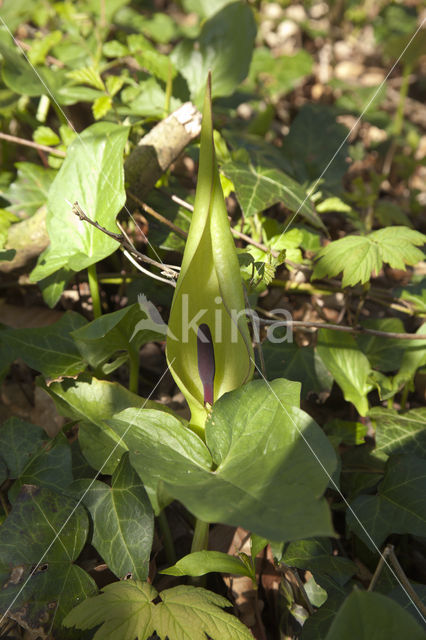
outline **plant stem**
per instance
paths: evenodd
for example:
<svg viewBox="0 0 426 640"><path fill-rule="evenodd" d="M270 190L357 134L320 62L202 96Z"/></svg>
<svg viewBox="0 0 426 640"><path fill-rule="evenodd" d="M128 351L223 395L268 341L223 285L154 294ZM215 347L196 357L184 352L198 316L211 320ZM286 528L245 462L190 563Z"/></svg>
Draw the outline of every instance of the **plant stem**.
<svg viewBox="0 0 426 640"><path fill-rule="evenodd" d="M129 391L136 394L138 393L139 371L139 349L129 348Z"/></svg>
<svg viewBox="0 0 426 640"><path fill-rule="evenodd" d="M191 549L191 553L202 550L206 550L208 546L209 524L197 518L195 521L194 534Z"/></svg>
<svg viewBox="0 0 426 640"><path fill-rule="evenodd" d="M160 513L157 519L159 527L161 532L161 536L167 560L170 565L175 565L177 558L171 533L164 508Z"/></svg>
<svg viewBox="0 0 426 640"><path fill-rule="evenodd" d="M401 393L401 398L400 403L401 405L401 409L404 410L406 409L406 405L409 391L410 382L407 382L404 387Z"/></svg>
<svg viewBox="0 0 426 640"><path fill-rule="evenodd" d="M93 264L88 267L88 281L92 299L93 309L93 314L95 319L99 318L102 314L101 307L100 295L95 264Z"/></svg>

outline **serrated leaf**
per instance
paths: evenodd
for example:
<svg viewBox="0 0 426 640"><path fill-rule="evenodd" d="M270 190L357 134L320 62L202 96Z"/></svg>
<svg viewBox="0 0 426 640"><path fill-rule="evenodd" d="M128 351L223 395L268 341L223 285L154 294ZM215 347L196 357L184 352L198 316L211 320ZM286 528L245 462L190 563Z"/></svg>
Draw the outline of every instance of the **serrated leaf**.
<svg viewBox="0 0 426 640"><path fill-rule="evenodd" d="M69 146L66 158L49 190L47 228L51 244L41 255L37 265L30 276L33 281L40 280L65 267L74 271L78 271L95 263L114 252L118 245L116 241L96 229L91 225L78 219L72 212L68 202L78 202L87 215L111 231L116 231L115 218L125 201L123 159L122 155L128 134L128 128L110 123L105 122L95 124L85 130ZM63 242L66 233L67 243Z"/></svg>
<svg viewBox="0 0 426 640"><path fill-rule="evenodd" d="M397 269L405 269L406 264L413 265L422 260L424 256L423 252L416 247L426 243L426 235L405 227L389 227L371 233L367 236L358 236L350 235L332 242L317 253L312 279L319 279L327 276L334 277L343 271L342 286L353 286L359 282L364 283L368 281L373 273L378 274L384 262Z"/></svg>
<svg viewBox="0 0 426 640"><path fill-rule="evenodd" d="M426 461L410 455L391 456L386 465L385 475L379 486L377 495L360 495L351 504L351 510L347 512L347 523L349 528L371 548L375 550L372 540L379 548L389 534L393 533L418 535L423 536L426 525ZM369 535L368 537L358 522L363 524Z"/></svg>
<svg viewBox="0 0 426 640"><path fill-rule="evenodd" d="M360 351L356 342L352 335L325 329L321 329L318 333L317 351L325 365L341 388L346 400L353 403L361 415L365 416L368 410L368 404L367 395L373 386L369 379L371 368L367 357Z"/></svg>
<svg viewBox="0 0 426 640"><path fill-rule="evenodd" d="M122 87L124 83L124 77L120 76L111 75L106 78L106 86L108 93L112 96L116 95Z"/></svg>
<svg viewBox="0 0 426 640"><path fill-rule="evenodd" d="M379 407L373 407L368 414L376 430L375 436L376 444L375 452L383 452L387 455L398 454L396 455L411 454L420 457L426 458L426 408L421 408L413 409L409 411L399 414L396 410Z"/></svg>
<svg viewBox="0 0 426 640"><path fill-rule="evenodd" d="M107 585L100 596L88 599L76 607L64 620L64 625L68 627L75 626L81 629L89 629L97 625L101 625L92 640L136 640L147 640L155 631L160 637L172 640L205 640L207 634L214 640L248 640L253 638L249 630L238 619L221 609L231 605L225 598L207 590L188 586L178 586L158 593L154 587L146 583L131 581L125 581Z"/></svg>
<svg viewBox="0 0 426 640"><path fill-rule="evenodd" d="M0 343L11 362L17 358L21 358L31 367L45 376L51 378L74 376L86 368L86 364L70 335L70 332L86 324L86 320L76 312L68 311L55 323L47 327L24 329L7 329L0 333Z"/></svg>
<svg viewBox="0 0 426 640"><path fill-rule="evenodd" d="M136 58L140 65L148 71L152 75L166 83L176 77L177 71L170 57L157 51L146 49L137 55L136 53Z"/></svg>
<svg viewBox="0 0 426 640"><path fill-rule="evenodd" d="M71 71L67 73L67 77L80 84L86 84L92 87L101 91L105 91L105 86L99 72L93 67L85 67L87 68L76 69Z"/></svg>
<svg viewBox="0 0 426 640"><path fill-rule="evenodd" d="M111 96L104 95L99 97L93 102L92 109L93 115L95 120L99 120L108 113L112 106L112 100Z"/></svg>
<svg viewBox="0 0 426 640"><path fill-rule="evenodd" d="M217 572L252 577L252 574L243 562L238 558L223 552L202 550L188 554L179 560L176 564L161 571L162 574L177 576L182 576L186 575L195 577L205 575L212 572Z"/></svg>
<svg viewBox="0 0 426 640"><path fill-rule="evenodd" d="M53 628L55 635L60 632L62 619L78 601L97 592L97 588L91 577L74 563L82 551L89 529L87 512L73 500L48 489L25 485L15 502L11 512L0 529L0 610L3 614L10 608L10 614L25 628L31 630L38 636L47 637Z"/></svg>
<svg viewBox="0 0 426 640"><path fill-rule="evenodd" d="M32 215L42 206L47 203L49 189L57 173L55 170L47 169L32 163L20 162L15 165L17 169L17 179L1 195L11 203L7 208L11 212L20 214L20 216L28 217Z"/></svg>
<svg viewBox="0 0 426 640"><path fill-rule="evenodd" d="M92 544L109 567L120 580L130 574L136 580L146 580L148 576L150 554L153 540L154 518L150 503L139 477L129 463L128 456L123 456L113 475L111 487L103 482L82 480L74 483L71 488L74 494L79 488L83 493L83 502L90 512L93 522L93 531ZM85 487L89 483L88 491Z"/></svg>
<svg viewBox="0 0 426 640"><path fill-rule="evenodd" d="M411 615L389 598L377 593L365 592L355 589L344 602L332 623L325 640L373 640L388 640L392 638L406 637L412 640L424 640L424 631Z"/></svg>
<svg viewBox="0 0 426 640"><path fill-rule="evenodd" d="M228 163L221 167L226 176L231 179L234 184L237 197L246 217L250 217L259 212L264 210L278 202L282 202L289 210L294 212L299 211L300 215L317 228L325 230L324 224L316 213L303 188L294 180L282 171L265 167L234 163Z"/></svg>

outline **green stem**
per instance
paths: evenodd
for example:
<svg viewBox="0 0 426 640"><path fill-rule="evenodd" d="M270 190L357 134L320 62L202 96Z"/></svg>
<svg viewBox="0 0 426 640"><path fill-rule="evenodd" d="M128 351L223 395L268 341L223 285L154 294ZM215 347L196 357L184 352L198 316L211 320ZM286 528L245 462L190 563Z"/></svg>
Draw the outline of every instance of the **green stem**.
<svg viewBox="0 0 426 640"><path fill-rule="evenodd" d="M401 133L403 124L404 114L405 105L409 86L411 70L411 64L405 64L403 68L403 72L402 81L399 93L399 101L396 114L394 119L393 126L393 132L395 136L399 136Z"/></svg>
<svg viewBox="0 0 426 640"><path fill-rule="evenodd" d="M133 393L138 394L139 370L139 349L129 348L129 390Z"/></svg>
<svg viewBox="0 0 426 640"><path fill-rule="evenodd" d="M409 391L410 384L411 383L407 382L404 387L401 393L401 398L400 402L401 406L401 409L404 410L406 409L406 405Z"/></svg>
<svg viewBox="0 0 426 640"><path fill-rule="evenodd" d="M171 533L166 515L164 508L160 513L157 519L158 523L161 533L161 538L163 543L167 561L171 565L175 565L177 558Z"/></svg>
<svg viewBox="0 0 426 640"><path fill-rule="evenodd" d="M209 524L197 518L195 522L194 534L191 549L191 553L198 551L206 550L208 546Z"/></svg>
<svg viewBox="0 0 426 640"><path fill-rule="evenodd" d="M95 319L99 318L102 314L99 288L96 270L96 266L97 265L93 264L88 267L88 281L92 299L93 309L93 314Z"/></svg>

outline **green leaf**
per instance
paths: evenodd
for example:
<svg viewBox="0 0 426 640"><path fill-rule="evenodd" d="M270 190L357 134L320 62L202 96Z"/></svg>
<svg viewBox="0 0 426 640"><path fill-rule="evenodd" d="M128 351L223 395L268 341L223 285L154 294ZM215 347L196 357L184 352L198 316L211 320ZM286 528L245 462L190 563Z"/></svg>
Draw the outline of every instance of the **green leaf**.
<svg viewBox="0 0 426 640"><path fill-rule="evenodd" d="M1 76L5 85L17 93L30 96L39 96L46 93L46 89L39 77L46 78L46 70L39 67L36 74L24 56L19 54L12 41L8 44L0 40L0 53L3 59Z"/></svg>
<svg viewBox="0 0 426 640"><path fill-rule="evenodd" d="M48 635L53 627L55 634L60 633L62 618L82 599L97 592L96 585L90 576L74 563L82 551L89 529L88 517L84 509L73 500L48 489L25 485L17 498L9 515L0 530L0 610L3 614L10 608L9 615L18 620L23 627L31 630L37 635Z"/></svg>
<svg viewBox="0 0 426 640"><path fill-rule="evenodd" d="M56 145L60 143L60 139L58 135L49 127L45 126L38 126L33 133L33 139L36 143L45 145L52 146Z"/></svg>
<svg viewBox="0 0 426 640"><path fill-rule="evenodd" d="M238 558L222 552L202 550L188 554L182 558L173 566L159 572L166 575L182 576L186 575L190 576L201 576L213 572L217 572L252 577L252 573L249 571L247 566Z"/></svg>
<svg viewBox="0 0 426 640"><path fill-rule="evenodd" d="M171 58L173 63L187 81L192 99L196 104L201 105L208 71L212 72L213 83L212 92L213 97L230 95L245 78L249 70L256 32L256 25L251 7L240 0L224 7L210 18L204 22L198 42L183 41L172 51Z"/></svg>
<svg viewBox="0 0 426 640"><path fill-rule="evenodd" d="M129 448L131 462L141 477L156 512L173 497L179 500L197 517L207 522L220 522L245 528L263 537L273 540L286 540L315 535L332 535L329 512L322 495L336 464L335 455L326 437L310 417L295 406L298 402L298 385L284 380L275 380L269 385L259 379L221 397L213 406L212 414L206 425L206 445L193 433L183 428L175 418L155 411L143 411L125 410L107 422L124 440ZM212 474L210 452L217 468Z"/></svg>
<svg viewBox="0 0 426 640"><path fill-rule="evenodd" d="M374 272L378 274L384 262L389 264L392 268L405 269L406 264L413 265L422 260L425 254L415 245L423 245L426 240L426 235L403 226L385 228L371 233L367 236L358 236L350 235L332 242L318 252L312 279L318 279L328 276L333 277L343 272L342 287L353 286L359 282L366 283ZM351 260L346 259L351 255Z"/></svg>
<svg viewBox="0 0 426 640"><path fill-rule="evenodd" d="M367 357L360 351L354 338L350 334L323 329L318 332L318 342L317 351L325 365L341 388L346 400L353 403L361 415L366 416L368 409L367 393L373 388L369 380L369 376L371 369Z"/></svg>
<svg viewBox="0 0 426 640"><path fill-rule="evenodd" d="M308 618L304 624L301 636L301 640L324 640L326 634L338 610L345 598L349 593L354 584L348 583L342 586L324 574L314 574L315 581L319 586L325 590L327 594L327 598L324 604L312 615Z"/></svg>
<svg viewBox="0 0 426 640"><path fill-rule="evenodd" d="M183 0L182 4L187 12L193 12L202 18L207 18L216 13L226 5L235 1L233 0Z"/></svg>
<svg viewBox="0 0 426 640"><path fill-rule="evenodd" d="M31 65L44 64L47 55L51 49L53 47L61 41L63 35L60 30L55 30L42 37L36 37L31 42L31 47L27 54Z"/></svg>
<svg viewBox="0 0 426 640"><path fill-rule="evenodd" d="M250 72L249 79L253 85L257 82L262 93L276 100L281 95L290 91L299 85L303 81L305 77L311 73L313 64L313 58L307 51L302 49L291 55L280 55L275 57L269 48L264 47L259 47L254 50L252 63L250 67Z"/></svg>
<svg viewBox="0 0 426 640"><path fill-rule="evenodd" d="M343 603L331 625L325 640L373 640L388 640L392 638L406 637L412 640L424 640L424 631L418 624L411 615L389 598L377 593L354 590Z"/></svg>
<svg viewBox="0 0 426 640"><path fill-rule="evenodd" d="M396 455L409 454L421 457L426 458L426 408L419 408L399 414L394 409L387 409L380 407L374 407L369 411L369 416L375 428L376 452L383 452L387 455L398 454Z"/></svg>
<svg viewBox="0 0 426 640"><path fill-rule="evenodd" d="M117 94L123 86L125 79L123 76L119 76L111 75L106 78L106 88L109 94L113 96Z"/></svg>
<svg viewBox="0 0 426 640"><path fill-rule="evenodd" d="M39 427L29 422L16 417L11 417L2 424L0 428L0 457L4 462L6 466L9 478L14 479L19 477L26 465L32 457L46 441L47 437L45 432Z"/></svg>
<svg viewBox="0 0 426 640"><path fill-rule="evenodd" d="M313 347L299 347L296 343L290 342L283 342L279 344L265 340L262 344L262 349L266 368L267 376L269 380L279 377L300 382L302 385L302 397L306 398L310 394L320 394L331 390L333 379L317 352ZM278 336L278 331L274 332L273 324L268 327L268 335Z"/></svg>
<svg viewBox="0 0 426 640"><path fill-rule="evenodd" d="M299 211L301 216L314 226L325 230L324 224L316 213L303 188L296 182L282 171L270 168L236 163L227 163L221 169L234 184L237 197L246 217L251 217L256 213L262 211L279 202L283 203L289 210L294 212Z"/></svg>
<svg viewBox="0 0 426 640"><path fill-rule="evenodd" d="M98 120L105 116L110 110L112 107L112 97L107 95L98 97L93 103L92 106L92 110L95 120Z"/></svg>
<svg viewBox="0 0 426 640"><path fill-rule="evenodd" d="M145 342L164 339L164 333L155 330L155 326L151 320L138 304L134 304L114 312L104 315L71 333L84 359L93 367L97 367L118 351L138 350Z"/></svg>
<svg viewBox="0 0 426 640"><path fill-rule="evenodd" d="M100 596L88 599L76 607L65 619L64 625L68 627L75 626L81 629L88 629L101 624L101 628L94 635L93 640L136 640L147 640L155 631L160 637L183 640L205 640L207 634L214 640L248 640L253 638L250 632L236 617L222 611L222 608L230 606L229 602L223 597L204 589L190 586L178 586L158 593L154 587L146 583L125 581L107 585Z"/></svg>
<svg viewBox="0 0 426 640"><path fill-rule="evenodd" d="M103 81L98 70L93 67L87 67L74 70L67 73L67 76L78 84L86 84L92 87L101 91L105 91L105 86Z"/></svg>
<svg viewBox="0 0 426 640"><path fill-rule="evenodd" d="M76 312L67 311L60 320L46 327L26 329L8 329L0 333L0 341L11 362L20 357L32 368L40 372L46 377L53 378L74 376L85 369L86 365L70 335L71 331L86 324L86 320Z"/></svg>
<svg viewBox="0 0 426 640"><path fill-rule="evenodd" d="M117 466L123 453L127 450L127 446L111 428L107 426L105 421L115 413L129 407L135 407L138 411L142 408L151 408L172 413L166 406L143 398L130 392L120 384L98 379L84 375L75 380L64 381L63 383L52 383L48 387L39 380L38 384L52 397L60 412L71 419L80 421L79 441L83 454L91 466L105 474L112 474Z"/></svg>
<svg viewBox="0 0 426 640"><path fill-rule="evenodd" d="M327 539L316 538L309 540L302 540L295 542L291 542L287 547L283 555L282 559L287 565L301 569L308 569L318 577L317 574L326 575L333 579L339 584L343 586L349 579L353 575L357 573L358 569L357 565L347 558L333 555L331 542Z"/></svg>
<svg viewBox="0 0 426 640"><path fill-rule="evenodd" d="M23 485L32 485L49 488L60 493L64 491L71 483L73 479L72 474L72 466L70 445L64 434L59 433L54 440L47 443L33 455L9 491L8 496L11 502L14 501L20 490Z"/></svg>
<svg viewBox="0 0 426 640"><path fill-rule="evenodd" d="M411 283L405 287L398 287L395 291L395 295L407 301L413 305L415 311L426 314L426 276L417 282Z"/></svg>
<svg viewBox="0 0 426 640"><path fill-rule="evenodd" d="M111 231L116 231L115 218L125 201L123 162L122 154L128 135L129 128L105 122L93 125L84 131L69 146L67 156L52 185L49 193L47 227L51 243L39 258L38 264L30 276L33 281L40 280L64 267L78 271L91 265L111 254L118 247L117 242L75 216L67 202L78 202L87 215Z"/></svg>
<svg viewBox="0 0 426 640"><path fill-rule="evenodd" d="M152 75L166 83L177 75L177 71L171 60L170 56L158 52L158 51L146 49L135 56L138 63Z"/></svg>
<svg viewBox="0 0 426 640"><path fill-rule="evenodd" d="M423 536L426 523L426 464L425 460L409 455L391 456L386 465L385 475L379 486L377 495L360 495L351 504L351 509L356 513L356 519L351 510L347 512L347 523L349 528L371 548L375 549L371 540L360 526L359 521L363 524L376 545L380 547L388 535L392 533L419 535Z"/></svg>
<svg viewBox="0 0 426 640"><path fill-rule="evenodd" d="M405 345L405 347L400 368L394 379L394 383L397 388L399 388L412 380L418 368L423 367L426 363L426 340L410 340L409 344ZM426 334L426 323L423 323L418 329L416 333L422 335Z"/></svg>
<svg viewBox="0 0 426 640"><path fill-rule="evenodd" d="M11 203L7 208L11 212L19 214L22 217L28 217L32 215L42 206L47 203L49 189L57 173L55 170L47 169L32 163L22 162L16 163L17 173L17 179L1 195Z"/></svg>
<svg viewBox="0 0 426 640"><path fill-rule="evenodd" d="M93 533L92 544L111 570L118 578L122 579L130 574L135 579L143 581L147 579L148 575L150 555L153 537L154 521L152 509L145 491L138 476L129 463L128 456L124 455L113 475L111 487L100 481L90 482L88 491L84 491L83 502L90 512L93 520ZM89 481L83 480L73 484L72 489L74 493L78 488L85 490Z"/></svg>
<svg viewBox="0 0 426 640"><path fill-rule="evenodd" d="M411 346L407 341L365 334L356 336L356 341L362 351L367 357L372 367L384 372L396 371L400 367L405 350ZM362 326L368 329L372 329L386 332L399 333L406 332L402 321L398 318L370 318L362 321Z"/></svg>
<svg viewBox="0 0 426 640"><path fill-rule="evenodd" d="M282 149L283 154L292 168L293 176L300 183L317 181L322 175L322 188L337 195L341 190L342 179L347 170L348 143L343 143L348 133L347 128L337 123L330 109L325 105L305 104L301 108L291 125L289 134L284 139Z"/></svg>
<svg viewBox="0 0 426 640"><path fill-rule="evenodd" d="M14 258L16 254L16 250L12 249L7 249L9 250L0 250L0 261L12 261Z"/></svg>

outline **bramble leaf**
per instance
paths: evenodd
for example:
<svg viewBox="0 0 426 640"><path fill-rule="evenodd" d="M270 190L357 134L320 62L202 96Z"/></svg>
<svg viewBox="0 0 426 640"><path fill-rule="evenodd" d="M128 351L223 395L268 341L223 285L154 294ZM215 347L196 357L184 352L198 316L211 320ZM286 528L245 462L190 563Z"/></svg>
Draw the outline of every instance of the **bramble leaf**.
<svg viewBox="0 0 426 640"><path fill-rule="evenodd" d="M384 262L397 269L405 269L405 265L413 265L420 261L424 258L424 253L417 247L423 245L426 241L426 236L420 232L401 226L389 227L375 231L366 236L349 235L331 243L319 251L316 257L317 261L311 279L320 279L326 276L334 277L343 271L342 287L353 286L359 282L364 283L368 281L373 273L378 274Z"/></svg>
<svg viewBox="0 0 426 640"><path fill-rule="evenodd" d="M93 640L135 640L147 640L155 631L162 639L167 637L171 640L205 640L207 635L214 640L249 640L253 638L252 634L238 619L222 610L231 605L225 598L207 590L190 586L178 586L158 593L151 584L133 581L123 581L106 585L101 595L86 600L73 609L64 620L64 626L88 629L98 625L102 625L94 635Z"/></svg>

